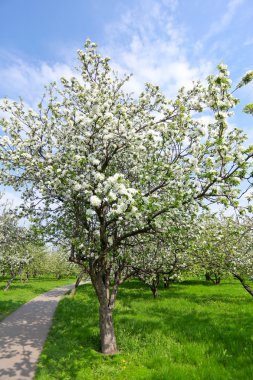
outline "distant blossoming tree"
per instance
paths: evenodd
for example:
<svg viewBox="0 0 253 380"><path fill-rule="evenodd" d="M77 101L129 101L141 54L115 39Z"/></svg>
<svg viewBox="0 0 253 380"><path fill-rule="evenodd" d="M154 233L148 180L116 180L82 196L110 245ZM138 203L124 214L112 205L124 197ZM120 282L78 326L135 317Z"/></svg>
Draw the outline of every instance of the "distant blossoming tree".
<svg viewBox="0 0 253 380"><path fill-rule="evenodd" d="M252 220L248 215L237 219L231 216L226 217L223 215L216 216L211 214L204 216L203 227L197 239L195 247L195 257L196 261L209 275L209 279L213 281L215 284L219 284L222 278L230 274L240 281L243 286L248 293L253 297L253 289L247 283L248 279L253 277L253 236L252 238L253 225Z"/></svg>
<svg viewBox="0 0 253 380"><path fill-rule="evenodd" d="M31 255L28 250L26 246L28 242L28 234L26 230L18 225L18 218L12 213L10 208L7 202L3 203L0 207L0 276L8 276L8 280L5 287L5 291L9 289L10 285L17 275L21 275L22 271L28 266L32 259Z"/></svg>
<svg viewBox="0 0 253 380"><path fill-rule="evenodd" d="M0 122L6 134L0 140L0 181L23 192L23 214L29 213L34 223L40 224L40 228L46 234L71 245L71 261L87 266L100 306L100 328L102 353L113 354L117 349L112 317L118 287L131 273L126 268L128 251L127 247L136 236L148 234L166 226L167 221L181 218L185 211L196 213L199 207L206 206L207 202L220 202L226 205L236 201L239 191L238 186L246 174L253 152L252 147L245 147L246 135L237 128L228 128L227 118L238 101L230 92L230 81L225 64L218 65L218 75L207 78L207 87L198 82L189 90L181 89L174 100L167 100L158 87L148 84L137 99L124 91L124 85L129 77L119 78L109 66L109 58L104 58L99 55L95 44L87 41L84 51L78 50L80 76L69 80L63 78L59 87L54 83L49 86L46 94L36 110L27 109L23 102L3 101L1 109L9 114ZM209 112L215 117L212 123L205 125L197 115Z"/></svg>
<svg viewBox="0 0 253 380"><path fill-rule="evenodd" d="M134 275L149 286L155 299L158 295L158 286L163 280L164 287L168 287L172 281L179 280L181 276L185 271L189 271L193 266L195 257L192 254L192 247L196 247L197 237L199 231L198 218L192 218L190 212L184 215L181 213L180 218L173 220L167 218L165 227L160 233L157 228L155 233L145 237L136 237L131 249L129 246L130 256L130 265L133 270Z"/></svg>

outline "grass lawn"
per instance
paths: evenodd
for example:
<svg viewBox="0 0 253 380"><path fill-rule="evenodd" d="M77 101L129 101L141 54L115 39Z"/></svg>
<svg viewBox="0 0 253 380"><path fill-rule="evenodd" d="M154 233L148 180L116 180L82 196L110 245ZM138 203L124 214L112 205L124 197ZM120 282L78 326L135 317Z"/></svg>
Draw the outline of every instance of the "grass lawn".
<svg viewBox="0 0 253 380"><path fill-rule="evenodd" d="M206 380L253 380L253 300L237 282L225 282L218 286L210 285L200 281L192 281L174 285L169 289L161 289L157 300L152 299L151 291L136 280L121 286L114 317L118 346L120 353L111 357L99 354L98 319L98 304L91 285L87 284L80 287L74 299L67 296L59 303L52 328L43 350L36 375L36 380L50 380L54 379L71 380L111 380L115 379L140 380L189 380L197 379Z"/></svg>
<svg viewBox="0 0 253 380"><path fill-rule="evenodd" d="M20 306L38 295L54 288L70 284L75 282L75 278L69 279L58 280L54 279L41 279L32 279L25 283L22 283L18 280L14 280L9 290L5 292L3 290L5 286L6 282L0 281L0 321L4 318L9 314L14 311Z"/></svg>

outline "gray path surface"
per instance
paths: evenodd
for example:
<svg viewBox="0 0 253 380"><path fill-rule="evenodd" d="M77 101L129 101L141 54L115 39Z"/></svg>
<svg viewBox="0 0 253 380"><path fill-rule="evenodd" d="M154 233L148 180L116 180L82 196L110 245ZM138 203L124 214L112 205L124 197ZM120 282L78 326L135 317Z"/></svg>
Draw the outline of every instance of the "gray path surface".
<svg viewBox="0 0 253 380"><path fill-rule="evenodd" d="M0 380L14 380L33 379L35 372L37 362L49 330L56 307L60 299L68 290L72 289L74 285L66 286L51 290L35 298L22 306L3 320L0 324Z"/></svg>

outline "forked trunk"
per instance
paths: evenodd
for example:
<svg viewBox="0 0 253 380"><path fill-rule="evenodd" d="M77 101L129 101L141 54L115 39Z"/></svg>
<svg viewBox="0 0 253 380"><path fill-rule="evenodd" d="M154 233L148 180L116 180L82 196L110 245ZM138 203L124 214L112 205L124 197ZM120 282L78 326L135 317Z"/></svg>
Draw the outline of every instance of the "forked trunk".
<svg viewBox="0 0 253 380"><path fill-rule="evenodd" d="M111 355L117 353L116 337L115 336L113 324L112 313L112 309L106 305L100 305L99 313L100 325L101 348L102 353L105 354Z"/></svg>
<svg viewBox="0 0 253 380"><path fill-rule="evenodd" d="M216 285L220 284L221 278L220 276L216 275L215 276L215 283Z"/></svg>
<svg viewBox="0 0 253 380"><path fill-rule="evenodd" d="M216 274L212 275L215 277L210 277L211 280L214 285L219 285L221 280L221 277Z"/></svg>

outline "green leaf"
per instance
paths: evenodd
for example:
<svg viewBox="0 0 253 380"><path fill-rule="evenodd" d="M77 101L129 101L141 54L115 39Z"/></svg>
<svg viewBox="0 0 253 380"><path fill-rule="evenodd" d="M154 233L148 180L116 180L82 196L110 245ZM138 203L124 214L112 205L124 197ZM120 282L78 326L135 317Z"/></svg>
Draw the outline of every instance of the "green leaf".
<svg viewBox="0 0 253 380"><path fill-rule="evenodd" d="M243 112L245 112L245 113L253 115L253 103L247 105L243 108Z"/></svg>
<svg viewBox="0 0 253 380"><path fill-rule="evenodd" d="M241 80L236 87L236 89L240 88L246 85L252 81L253 79L253 71L246 73L242 78Z"/></svg>

